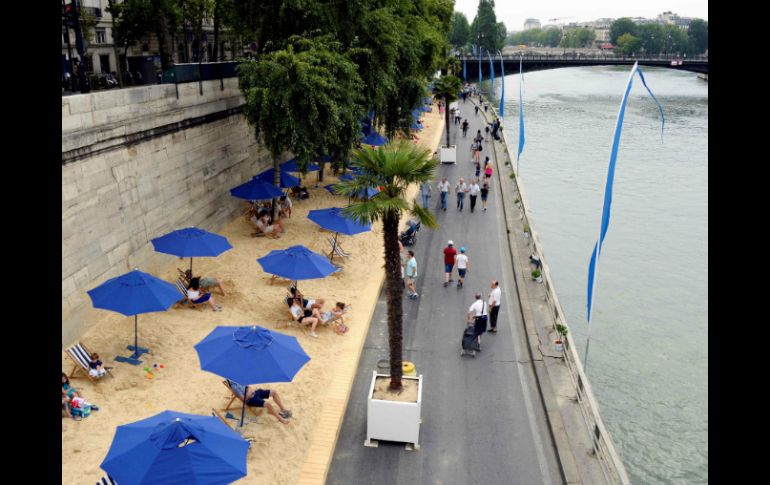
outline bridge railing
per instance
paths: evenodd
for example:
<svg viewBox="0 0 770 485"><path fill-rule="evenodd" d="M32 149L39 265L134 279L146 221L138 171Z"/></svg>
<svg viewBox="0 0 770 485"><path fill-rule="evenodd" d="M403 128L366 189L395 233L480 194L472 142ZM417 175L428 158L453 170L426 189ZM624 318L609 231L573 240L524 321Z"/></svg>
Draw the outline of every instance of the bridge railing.
<svg viewBox="0 0 770 485"><path fill-rule="evenodd" d="M591 432L594 454L599 461L606 479L613 484L630 485L630 481L619 455L615 449L612 439L601 417L598 404L595 398L588 379L583 370L583 366L570 331L567 335L563 340L564 344L563 358L570 375L576 396L587 428ZM568 327L566 318L558 299L548 265L536 231L532 223L527 197L516 175L513 182L519 215L523 227L529 227L528 245L530 254L539 259L545 292L544 300L553 320L553 333L557 323ZM500 130L504 163L513 169L513 161L503 130Z"/></svg>
<svg viewBox="0 0 770 485"><path fill-rule="evenodd" d="M567 54L541 54L535 55L529 54L521 56L514 54L503 54L503 60L516 61L522 59L525 61L550 61L567 60L572 61L576 60L593 61L616 61L631 62L635 61L644 62L662 62L674 60L681 60L684 62L708 62L708 56L703 55L684 57L686 56L675 54L662 54L651 56L634 56L616 55L612 53L592 55L565 53ZM478 62L479 56L460 56L460 60L474 61ZM487 57L481 57L482 61L488 59ZM495 59L499 59L498 55Z"/></svg>

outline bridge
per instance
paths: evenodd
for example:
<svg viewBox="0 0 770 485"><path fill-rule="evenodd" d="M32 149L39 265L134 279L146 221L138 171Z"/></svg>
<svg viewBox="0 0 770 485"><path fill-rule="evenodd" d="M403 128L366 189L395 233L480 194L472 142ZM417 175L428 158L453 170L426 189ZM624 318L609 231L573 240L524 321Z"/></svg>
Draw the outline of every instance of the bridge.
<svg viewBox="0 0 770 485"><path fill-rule="evenodd" d="M586 55L574 53L567 53L560 55L528 55L520 56L508 54L503 56L504 71L509 74L519 72L520 58L522 62L522 71L526 72L570 67L615 65L632 66L636 61L641 66L665 68L693 72L703 74L708 74L708 56L697 56L689 58L683 58L672 54L647 57L604 55ZM462 67L462 61L466 60L466 75L469 80L478 79L479 56L458 56ZM481 57L481 64L483 79L489 79L489 57ZM495 67L495 73L499 76L499 69L500 55L492 57Z"/></svg>

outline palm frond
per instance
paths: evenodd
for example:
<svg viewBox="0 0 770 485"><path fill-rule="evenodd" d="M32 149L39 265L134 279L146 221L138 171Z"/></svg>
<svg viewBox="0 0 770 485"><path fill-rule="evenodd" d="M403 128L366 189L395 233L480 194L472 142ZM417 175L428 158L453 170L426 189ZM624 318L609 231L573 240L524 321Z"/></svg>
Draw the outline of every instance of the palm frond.
<svg viewBox="0 0 770 485"><path fill-rule="evenodd" d="M434 215L429 210L424 208L415 201L409 209L409 212L420 220L423 225L431 229L438 229L439 225Z"/></svg>

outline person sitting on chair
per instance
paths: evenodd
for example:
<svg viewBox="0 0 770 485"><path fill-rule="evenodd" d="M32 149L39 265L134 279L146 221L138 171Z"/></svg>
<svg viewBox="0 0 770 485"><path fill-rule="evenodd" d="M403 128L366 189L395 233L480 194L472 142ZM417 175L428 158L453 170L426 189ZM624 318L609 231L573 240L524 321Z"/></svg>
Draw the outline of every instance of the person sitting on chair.
<svg viewBox="0 0 770 485"><path fill-rule="evenodd" d="M291 286L290 291L293 298L302 300L301 301L302 308L309 310L313 310L316 309L320 312L325 304L325 300L321 298L315 300L311 299L306 299L302 293L297 289Z"/></svg>
<svg viewBox="0 0 770 485"><path fill-rule="evenodd" d="M90 357L89 366L89 374L93 377L102 377L108 372L105 368L97 353L93 353Z"/></svg>
<svg viewBox="0 0 770 485"><path fill-rule="evenodd" d="M308 191L306 187L301 186L297 185L299 186L292 187L290 190L293 195L299 200L308 199L310 196Z"/></svg>
<svg viewBox="0 0 770 485"><path fill-rule="evenodd" d="M207 292L201 295L200 286L200 278L195 277L190 280L187 292L188 300L193 304L207 303L211 306L213 311L217 312L222 310L222 307L216 304L211 293Z"/></svg>
<svg viewBox="0 0 770 485"><path fill-rule="evenodd" d="M280 237L280 234L286 232L282 222L280 219L272 222L270 222L269 214L266 212L261 215L261 217L255 223L259 231L270 237L276 238Z"/></svg>
<svg viewBox="0 0 770 485"><path fill-rule="evenodd" d="M342 323L341 319L346 311L346 307L345 303L341 302L337 302L334 308L330 311L324 312L323 317L323 323L327 324L331 323L336 322L334 328L336 333L340 334L340 335L345 333L348 331L348 327Z"/></svg>
<svg viewBox="0 0 770 485"><path fill-rule="evenodd" d="M206 292L210 292L211 288L218 287L223 297L227 295L220 281L213 277L199 276L199 283L201 288ZM187 270L183 271L178 268L178 270L183 277L184 281L188 286L193 277L191 270Z"/></svg>
<svg viewBox="0 0 770 485"><path fill-rule="evenodd" d="M288 424L288 418L292 417L291 411L284 408L282 401L277 391L257 388L249 392L246 397L246 404L250 406L266 408L268 413L272 415L282 423L284 424ZM276 406L265 400L272 398L279 410L276 410Z"/></svg>
<svg viewBox="0 0 770 485"><path fill-rule="evenodd" d="M294 298L289 309L296 321L304 325L311 325L311 329L309 335L314 338L318 337L315 331L315 329L321 320L321 317L318 309L305 309L301 306L303 302L301 298Z"/></svg>

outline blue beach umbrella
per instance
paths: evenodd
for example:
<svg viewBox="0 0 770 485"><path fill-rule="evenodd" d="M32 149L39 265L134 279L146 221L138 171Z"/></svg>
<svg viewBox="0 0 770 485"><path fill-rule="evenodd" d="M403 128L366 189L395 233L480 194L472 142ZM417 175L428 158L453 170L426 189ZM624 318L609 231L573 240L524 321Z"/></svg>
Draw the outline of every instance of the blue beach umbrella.
<svg viewBox="0 0 770 485"><path fill-rule="evenodd" d="M286 171L279 171L280 175L280 188L289 188L294 187L300 185L300 179L296 177L291 175ZM258 180L265 183L273 184L274 180L274 169L269 169L252 178L252 180Z"/></svg>
<svg viewBox="0 0 770 485"><path fill-rule="evenodd" d="M383 145L388 143L388 139L382 135L375 132L372 132L363 138L361 142L363 144L371 145L376 146Z"/></svg>
<svg viewBox="0 0 770 485"><path fill-rule="evenodd" d="M203 416L172 411L164 411L152 417L117 427L111 446L101 466L120 485L158 485L181 484L214 485L231 483L247 475L247 457L249 443L215 416Z"/></svg>
<svg viewBox="0 0 770 485"><path fill-rule="evenodd" d="M428 105L424 105L421 107L421 111L424 112L428 112L432 111L431 107Z"/></svg>
<svg viewBox="0 0 770 485"><path fill-rule="evenodd" d="M259 326L246 326L236 327L218 326L200 342L194 346L202 369L246 386L243 393L244 399L241 420L243 426L243 414L245 410L245 400L249 384L281 382L290 382L299 371L310 359L294 337L271 331Z"/></svg>
<svg viewBox="0 0 770 485"><path fill-rule="evenodd" d="M293 158L280 165L280 170L283 172L300 172L299 168L297 164L296 158ZM312 162L308 164L307 171L316 171L320 170L320 166Z"/></svg>
<svg viewBox="0 0 770 485"><path fill-rule="evenodd" d="M190 271L192 274L192 257L215 257L233 247L231 245L225 237L193 227L190 228L180 229L151 240L155 251L181 257L190 257Z"/></svg>
<svg viewBox="0 0 770 485"><path fill-rule="evenodd" d="M281 190L270 183L266 183L259 179L253 179L230 190L231 195L235 197L247 200L266 200L278 197L284 194Z"/></svg>
<svg viewBox="0 0 770 485"><path fill-rule="evenodd" d="M347 173L339 176L339 180L344 181L351 181L355 179L354 175Z"/></svg>
<svg viewBox="0 0 770 485"><path fill-rule="evenodd" d="M153 312L164 311L182 298L176 286L154 276L135 269L128 273L111 279L99 286L87 292L92 301L94 308L104 309L135 317L135 345L126 347L135 352L129 359L121 356L116 357L116 361L130 363L136 365L142 362L137 359L142 353L146 353L150 349L138 347L138 314Z"/></svg>
<svg viewBox="0 0 770 485"><path fill-rule="evenodd" d="M334 241L336 247L338 234L341 233L348 235L354 235L371 230L371 224L360 224L342 212L342 208L326 208L328 209L312 210L308 213L308 218L323 228L335 232ZM330 259L333 260L334 252L333 250Z"/></svg>
<svg viewBox="0 0 770 485"><path fill-rule="evenodd" d="M422 124L418 122L414 122L411 126L412 129L417 131L421 131L424 128Z"/></svg>
<svg viewBox="0 0 770 485"><path fill-rule="evenodd" d="M336 184L327 184L329 185L325 185L324 188L325 189L332 194L337 195L335 191L335 188Z"/></svg>
<svg viewBox="0 0 770 485"><path fill-rule="evenodd" d="M356 197L361 198L370 198L374 196L380 192L380 189L376 187L367 187L366 189L362 189L361 191L356 194Z"/></svg>
<svg viewBox="0 0 770 485"><path fill-rule="evenodd" d="M301 245L297 245L281 250L273 250L267 255L257 259L265 272L294 281L319 278L323 278L337 271L337 268L333 265L322 255L312 251Z"/></svg>

